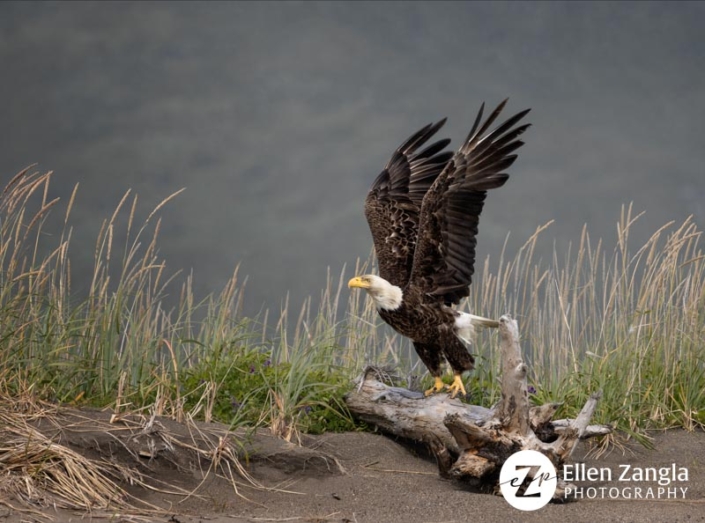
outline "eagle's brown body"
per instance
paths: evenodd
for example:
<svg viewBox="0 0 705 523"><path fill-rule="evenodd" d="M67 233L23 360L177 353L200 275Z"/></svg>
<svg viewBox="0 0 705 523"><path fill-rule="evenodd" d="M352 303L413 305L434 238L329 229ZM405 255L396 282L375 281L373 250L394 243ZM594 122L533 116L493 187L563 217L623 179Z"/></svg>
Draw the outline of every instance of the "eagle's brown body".
<svg viewBox="0 0 705 523"><path fill-rule="evenodd" d="M400 307L394 310L377 309L383 320L401 334L412 340L416 351L422 361L434 377L441 375L441 364L444 357L454 371L461 373L473 369L474 365L474 359L456 333L453 327L455 320L455 314L451 308L444 306L439 306L436 302L426 303L418 289L412 287L404 293L404 298Z"/></svg>
<svg viewBox="0 0 705 523"><path fill-rule="evenodd" d="M399 147L388 164L372 185L365 202L365 214L372 234L379 267L379 276L365 275L351 279L348 286L365 288L375 301L381 318L399 333L411 339L419 356L436 380L435 391L439 390L442 360L446 359L455 373L454 392L464 389L460 377L464 371L472 369L474 360L459 337L471 331L473 322L496 327L496 322L452 309L468 294L474 269L476 238L480 216L488 190L502 186L509 177L504 170L510 167L516 158L513 152L524 143L517 139L530 125L516 125L529 110L521 112L489 131L504 106L505 101L482 123L482 107L468 137L456 154L442 151L451 140L441 140L418 151L444 124L445 120L422 128Z"/></svg>

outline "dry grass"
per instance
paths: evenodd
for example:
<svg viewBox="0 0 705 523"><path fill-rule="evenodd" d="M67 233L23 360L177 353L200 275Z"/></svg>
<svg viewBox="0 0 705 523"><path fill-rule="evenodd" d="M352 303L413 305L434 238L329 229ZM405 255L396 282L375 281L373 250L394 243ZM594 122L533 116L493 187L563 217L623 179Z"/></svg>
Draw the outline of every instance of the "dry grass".
<svg viewBox="0 0 705 523"><path fill-rule="evenodd" d="M63 508L83 510L102 509L135 509L128 501L129 497L117 482L136 483L142 480L134 471L106 461L91 460L63 445L51 440L30 425L27 418L51 417L53 409L36 409L29 415L18 412L16 408L9 408L12 404L6 400L0 407L0 489L5 495L2 499L12 496L30 505L53 506Z"/></svg>
<svg viewBox="0 0 705 523"><path fill-rule="evenodd" d="M170 512L129 494L121 485L177 496L183 502L192 497L204 497L199 491L212 474L222 477L231 485L234 494L244 499L243 489L278 490L261 484L251 476L242 462L243 447L241 441L245 435L214 427L206 431L191 419L180 425L188 430L188 434L172 432L161 422L152 409L148 415L133 413L112 414L109 421L39 402L17 401L13 398L0 398L0 503L15 511L35 512L32 507L54 507L74 510L111 513L128 513L135 517L164 515ZM143 465L157 459L163 460L180 459L206 466L201 471L203 481L192 490L185 490L160 481L148 466L146 475L138 471ZM71 437L64 441L69 433L83 434L91 440L99 433L106 434L132 458L132 466L122 463L109 452L110 457L90 457L70 448ZM48 438L47 433L56 434Z"/></svg>

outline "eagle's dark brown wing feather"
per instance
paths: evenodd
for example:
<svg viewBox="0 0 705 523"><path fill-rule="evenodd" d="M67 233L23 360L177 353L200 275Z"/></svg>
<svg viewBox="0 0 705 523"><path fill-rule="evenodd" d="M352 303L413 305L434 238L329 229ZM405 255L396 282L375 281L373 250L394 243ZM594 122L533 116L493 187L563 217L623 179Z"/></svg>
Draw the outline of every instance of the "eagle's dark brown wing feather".
<svg viewBox="0 0 705 523"><path fill-rule="evenodd" d="M454 154L442 150L450 143L449 139L440 140L419 151L422 146L443 126L446 120L444 119L434 124L430 124L421 129L404 142L396 151L384 169L373 183L365 202L365 214L372 234L379 267L379 275L394 285L403 287L407 284L411 269L417 238L420 206L426 193Z"/></svg>
<svg viewBox="0 0 705 523"><path fill-rule="evenodd" d="M416 286L427 295L447 304L456 304L464 297L469 296L469 288L474 270L476 239L479 221L487 190L502 186L509 177L504 171L510 167L517 157L512 153L524 143L517 139L530 125L515 126L529 111L523 111L510 118L490 132L487 132L499 115L505 104L505 99L482 124L483 104L467 139L426 193L421 206L417 241L409 283Z"/></svg>

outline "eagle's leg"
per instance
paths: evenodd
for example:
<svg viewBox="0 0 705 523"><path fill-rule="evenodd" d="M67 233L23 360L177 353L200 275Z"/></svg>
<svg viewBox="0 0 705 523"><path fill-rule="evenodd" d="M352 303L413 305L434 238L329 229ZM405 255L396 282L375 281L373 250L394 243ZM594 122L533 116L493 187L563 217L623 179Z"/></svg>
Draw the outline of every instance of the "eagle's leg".
<svg viewBox="0 0 705 523"><path fill-rule="evenodd" d="M433 387L425 391L424 395L426 396L430 396L432 394L439 392L445 388L446 386L438 375L434 379L435 381Z"/></svg>
<svg viewBox="0 0 705 523"><path fill-rule="evenodd" d="M462 380L462 374L458 373L454 373L454 380L452 384L448 386L448 388L451 394L451 398L455 398L459 391L464 396L467 394Z"/></svg>

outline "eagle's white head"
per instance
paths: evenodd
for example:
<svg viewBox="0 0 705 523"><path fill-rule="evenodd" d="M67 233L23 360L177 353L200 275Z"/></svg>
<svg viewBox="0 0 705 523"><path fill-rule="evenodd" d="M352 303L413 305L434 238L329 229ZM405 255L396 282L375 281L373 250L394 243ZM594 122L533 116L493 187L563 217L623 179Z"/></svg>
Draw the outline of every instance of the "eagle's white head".
<svg viewBox="0 0 705 523"><path fill-rule="evenodd" d="M400 307L402 302L402 289L393 285L384 279L375 275L367 274L352 278L348 283L348 288L360 288L365 289L374 301L377 309L394 310Z"/></svg>

